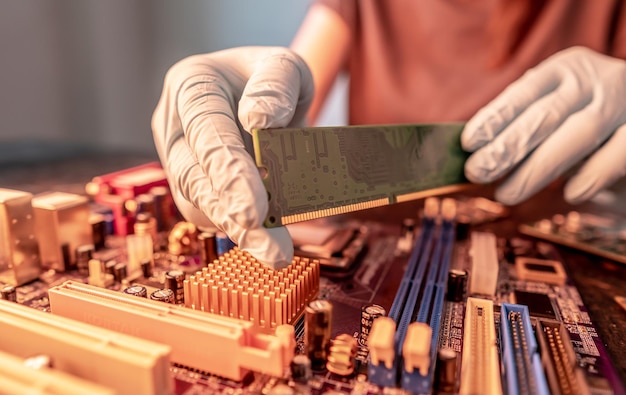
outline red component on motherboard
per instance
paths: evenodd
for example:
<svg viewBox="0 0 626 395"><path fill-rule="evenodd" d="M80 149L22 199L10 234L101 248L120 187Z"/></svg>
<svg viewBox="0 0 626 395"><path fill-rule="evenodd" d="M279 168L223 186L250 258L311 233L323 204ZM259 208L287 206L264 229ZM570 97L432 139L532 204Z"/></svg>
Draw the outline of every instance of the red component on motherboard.
<svg viewBox="0 0 626 395"><path fill-rule="evenodd" d="M92 196L95 201L111 208L114 218L114 233L123 236L134 233L135 218L141 205L136 204L138 196L150 195L152 190L158 190L161 195L164 188L169 188L165 172L158 162L151 162L146 164L94 177L91 182L87 184L86 189L87 193ZM166 200L169 206L159 212L160 216L165 217L164 221L169 221L169 217L175 216L175 210L172 199L169 195Z"/></svg>

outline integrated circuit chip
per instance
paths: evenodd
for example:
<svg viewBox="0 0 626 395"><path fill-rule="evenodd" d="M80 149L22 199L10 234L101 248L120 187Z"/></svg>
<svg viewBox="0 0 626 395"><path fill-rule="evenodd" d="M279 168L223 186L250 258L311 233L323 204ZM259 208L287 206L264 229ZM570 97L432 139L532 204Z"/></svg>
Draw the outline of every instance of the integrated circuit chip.
<svg viewBox="0 0 626 395"><path fill-rule="evenodd" d="M261 168L269 199L269 211L265 226L271 227L374 207L387 205L460 189L467 182L464 176L463 167L468 154L461 149L460 140L463 123L444 124L354 126L340 127L294 128L255 130L253 134L257 166Z"/></svg>

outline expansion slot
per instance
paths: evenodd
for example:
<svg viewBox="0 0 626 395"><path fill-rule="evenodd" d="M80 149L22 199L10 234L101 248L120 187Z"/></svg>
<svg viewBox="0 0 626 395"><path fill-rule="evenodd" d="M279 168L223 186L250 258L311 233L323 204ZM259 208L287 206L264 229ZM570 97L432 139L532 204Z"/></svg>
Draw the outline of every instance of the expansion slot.
<svg viewBox="0 0 626 395"><path fill-rule="evenodd" d="M460 386L459 393L467 395L483 394L502 395L499 364L496 341L495 326L493 311L493 301L469 297L467 300L465 317Z"/></svg>
<svg viewBox="0 0 626 395"><path fill-rule="evenodd" d="M537 343L533 333L533 329L531 325L529 312L527 306L510 304L502 304L500 319L500 336L501 340L500 351L504 373L503 376L507 394L512 395L539 395L550 394L545 376Z"/></svg>
<svg viewBox="0 0 626 395"><path fill-rule="evenodd" d="M251 370L276 376L281 376L293 353L287 346L293 341L280 335L290 333L293 338L293 331L276 331L276 335L258 333L251 322L225 317L128 295L110 290L69 281L49 290L51 309L53 313L113 329L125 333L130 333L141 338L169 345L172 350L171 358L173 362L234 380L242 380L247 371ZM228 356L228 358L216 358L216 356Z"/></svg>
<svg viewBox="0 0 626 395"><path fill-rule="evenodd" d="M562 323L554 321L540 320L538 324L537 332L537 336L539 340L543 365L548 381L549 386L552 394L563 395L575 394L578 395L586 395L590 393L589 388L584 376L584 372L578 366L576 356L566 329Z"/></svg>
<svg viewBox="0 0 626 395"><path fill-rule="evenodd" d="M43 312L0 299L0 350L21 358L27 358L36 355L44 355L50 358L56 369L72 375L110 388L121 394L170 394L173 389L170 372L170 347L141 339ZM82 314L97 319L89 309L84 309ZM124 326L133 328L133 321L127 321Z"/></svg>
<svg viewBox="0 0 626 395"><path fill-rule="evenodd" d="M23 394L52 395L82 395L86 394L95 395L114 395L115 391L113 389L87 381L57 370L44 367L33 368L29 367L26 360L6 353L0 352L0 394L4 395Z"/></svg>

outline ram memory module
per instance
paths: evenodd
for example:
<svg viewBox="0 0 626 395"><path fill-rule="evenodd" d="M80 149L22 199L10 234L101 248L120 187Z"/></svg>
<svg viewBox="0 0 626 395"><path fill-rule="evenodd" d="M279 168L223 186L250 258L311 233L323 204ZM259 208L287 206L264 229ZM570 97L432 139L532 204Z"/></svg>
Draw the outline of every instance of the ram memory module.
<svg viewBox="0 0 626 395"><path fill-rule="evenodd" d="M263 129L253 131L256 162L260 170L268 193L269 211L265 223L265 227L274 227L302 221L412 200L433 195L457 191L467 184L463 169L468 154L461 149L460 135L464 125L460 123L439 124L386 125Z"/></svg>

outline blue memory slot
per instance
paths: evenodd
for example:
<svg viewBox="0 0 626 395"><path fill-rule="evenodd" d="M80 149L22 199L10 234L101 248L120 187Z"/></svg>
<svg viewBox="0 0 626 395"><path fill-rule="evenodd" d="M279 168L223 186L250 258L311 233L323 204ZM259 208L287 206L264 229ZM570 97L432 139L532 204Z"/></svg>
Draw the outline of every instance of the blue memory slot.
<svg viewBox="0 0 626 395"><path fill-rule="evenodd" d="M500 329L501 344L500 351L503 368L503 381L507 394L516 395L524 393L541 395L550 394L537 343L533 331L527 306L514 304L501 304Z"/></svg>
<svg viewBox="0 0 626 395"><path fill-rule="evenodd" d="M423 376L417 369L410 373L403 368L402 370L401 381L402 388L413 393L419 394L431 392L435 365L437 348L446 288L447 275L453 253L455 230L453 221L445 221L442 226L441 236L438 242L436 252L433 258L428 283L422 298L420 310L416 322L421 322L428 323L432 330L432 334L430 346L430 363L428 373ZM427 318L430 314L430 320Z"/></svg>
<svg viewBox="0 0 626 395"><path fill-rule="evenodd" d="M406 329L402 334L401 327L401 320L408 310L411 316L414 308L409 310L406 305L411 298L412 291L414 288L415 278L419 278L420 283L427 261L424 262L424 256L428 257L431 251L434 237L434 232L436 228L434 220L429 218L424 218L419 238L416 243L409 258L409 262L399 287L388 315L397 325L396 334L394 340L396 355L394 366L389 370L384 364L375 365L370 362L368 366L368 377L369 381L382 387L395 387L398 382L398 364L401 358L397 347L399 335L404 339ZM412 306L415 306L417 295L415 295Z"/></svg>

